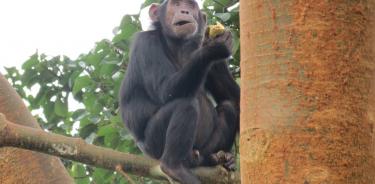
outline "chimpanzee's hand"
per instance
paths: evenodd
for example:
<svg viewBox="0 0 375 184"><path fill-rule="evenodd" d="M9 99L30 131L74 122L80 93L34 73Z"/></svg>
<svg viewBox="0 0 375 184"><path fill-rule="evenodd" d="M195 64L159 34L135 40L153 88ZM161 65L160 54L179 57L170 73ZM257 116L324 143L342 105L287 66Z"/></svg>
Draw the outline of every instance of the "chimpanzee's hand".
<svg viewBox="0 0 375 184"><path fill-rule="evenodd" d="M200 51L202 59L206 61L207 62L213 62L222 60L228 58L231 54L230 50L227 48L225 44L221 43L213 43L211 44L201 48Z"/></svg>
<svg viewBox="0 0 375 184"><path fill-rule="evenodd" d="M192 54L191 59L199 63L204 63L208 64L217 62L227 58L231 55L231 52L230 51L224 43L212 43L212 44L204 46L199 49L193 53Z"/></svg>
<svg viewBox="0 0 375 184"><path fill-rule="evenodd" d="M209 38L208 31L206 31L205 39L202 45L202 47L193 54L193 59L194 59L202 60L209 63L218 61L222 61L227 58L230 57L231 53L232 45L232 36L230 31L226 30L221 34L220 34L213 38Z"/></svg>
<svg viewBox="0 0 375 184"><path fill-rule="evenodd" d="M226 29L223 33L218 35L213 38L210 38L208 31L208 29L205 34L205 38L203 42L203 46L208 46L217 43L221 43L225 44L228 49L229 50L231 51L233 46L233 42L232 35L230 31Z"/></svg>

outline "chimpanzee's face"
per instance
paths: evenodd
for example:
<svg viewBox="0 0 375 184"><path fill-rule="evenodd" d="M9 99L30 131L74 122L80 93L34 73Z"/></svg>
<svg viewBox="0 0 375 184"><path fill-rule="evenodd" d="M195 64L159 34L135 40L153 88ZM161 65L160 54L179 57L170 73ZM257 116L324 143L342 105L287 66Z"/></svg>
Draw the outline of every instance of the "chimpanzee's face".
<svg viewBox="0 0 375 184"><path fill-rule="evenodd" d="M169 0L166 5L164 11L164 17L159 17L164 19L164 23L165 28L170 35L177 38L189 38L197 34L198 30L200 26L199 24L202 18L202 16L198 5L195 0Z"/></svg>

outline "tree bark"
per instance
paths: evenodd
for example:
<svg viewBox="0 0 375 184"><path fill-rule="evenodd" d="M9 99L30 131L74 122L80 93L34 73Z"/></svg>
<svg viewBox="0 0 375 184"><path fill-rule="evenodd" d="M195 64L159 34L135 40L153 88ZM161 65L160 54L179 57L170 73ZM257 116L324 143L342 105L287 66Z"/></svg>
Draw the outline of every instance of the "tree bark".
<svg viewBox="0 0 375 184"><path fill-rule="evenodd" d="M81 139L77 138L72 138L45 132L42 130L23 126L12 123L6 120L4 115L0 113L0 135L3 139L0 140L0 147L9 146L27 149L61 157L83 163L115 171L119 165L122 169L122 170L127 173L159 179L167 179L160 169L158 161L140 156L123 153L106 148L99 147L94 145L90 145ZM214 183L218 184L239 183L239 174L227 171L222 167L212 167L210 168L200 168L194 169L194 172L203 183Z"/></svg>
<svg viewBox="0 0 375 184"><path fill-rule="evenodd" d="M61 162L58 158L35 152L13 148L0 148L0 183L5 184L25 183L30 184L47 184L51 183L56 184L65 184L74 183ZM9 84L7 80L0 74L0 113L5 114L8 119L13 122L24 126L28 126L33 128L40 129L39 125L30 113L16 92ZM0 140L4 138L0 136Z"/></svg>
<svg viewBox="0 0 375 184"><path fill-rule="evenodd" d="M375 1L344 1L334 0L326 1L288 0L282 1L242 0L240 10L241 36L241 125L240 136L241 182L246 183L297 183L302 184L325 183L329 184L350 183L375 183L375 164L374 160L375 142L374 130L375 112L375 83L374 76L375 66L374 35Z"/></svg>

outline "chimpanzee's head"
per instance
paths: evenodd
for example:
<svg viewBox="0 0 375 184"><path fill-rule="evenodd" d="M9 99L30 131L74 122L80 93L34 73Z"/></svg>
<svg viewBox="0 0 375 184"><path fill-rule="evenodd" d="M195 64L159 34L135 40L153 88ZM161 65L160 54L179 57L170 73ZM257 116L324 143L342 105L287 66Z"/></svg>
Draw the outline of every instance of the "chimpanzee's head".
<svg viewBox="0 0 375 184"><path fill-rule="evenodd" d="M202 13L196 1L194 0L166 0L161 4L152 4L150 8L149 13L151 20L155 23L159 24L164 34L173 38L178 39L188 39L197 35L203 34L205 28L206 22L206 14Z"/></svg>

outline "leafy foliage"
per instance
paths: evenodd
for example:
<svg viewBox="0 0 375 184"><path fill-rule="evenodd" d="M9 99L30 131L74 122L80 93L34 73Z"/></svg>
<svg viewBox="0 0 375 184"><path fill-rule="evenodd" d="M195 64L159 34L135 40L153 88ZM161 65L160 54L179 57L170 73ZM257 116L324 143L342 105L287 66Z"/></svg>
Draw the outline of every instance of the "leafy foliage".
<svg viewBox="0 0 375 184"><path fill-rule="evenodd" d="M22 70L12 67L6 69L6 76L18 92L29 104L29 108L36 116L40 124L45 130L63 135L76 136L83 138L86 142L128 153L141 154L130 135L124 127L118 112L118 91L127 66L129 54L129 47L133 34L141 30L139 15L125 15L122 20L113 39L99 41L91 51L85 54L81 54L76 60L63 56L49 57L44 54L34 53L22 66ZM232 67L238 75L239 53L239 34L238 7L229 11L228 8L236 4L239 0L205 0L203 9L208 15L209 24L214 24L219 21L232 30L234 37L234 47ZM104 184L109 183L128 183L119 174L99 168L95 168L77 163L64 160L65 165L78 184L96 183ZM142 178L134 178L140 183L155 183L157 182ZM160 0L146 0L143 7L147 6Z"/></svg>

